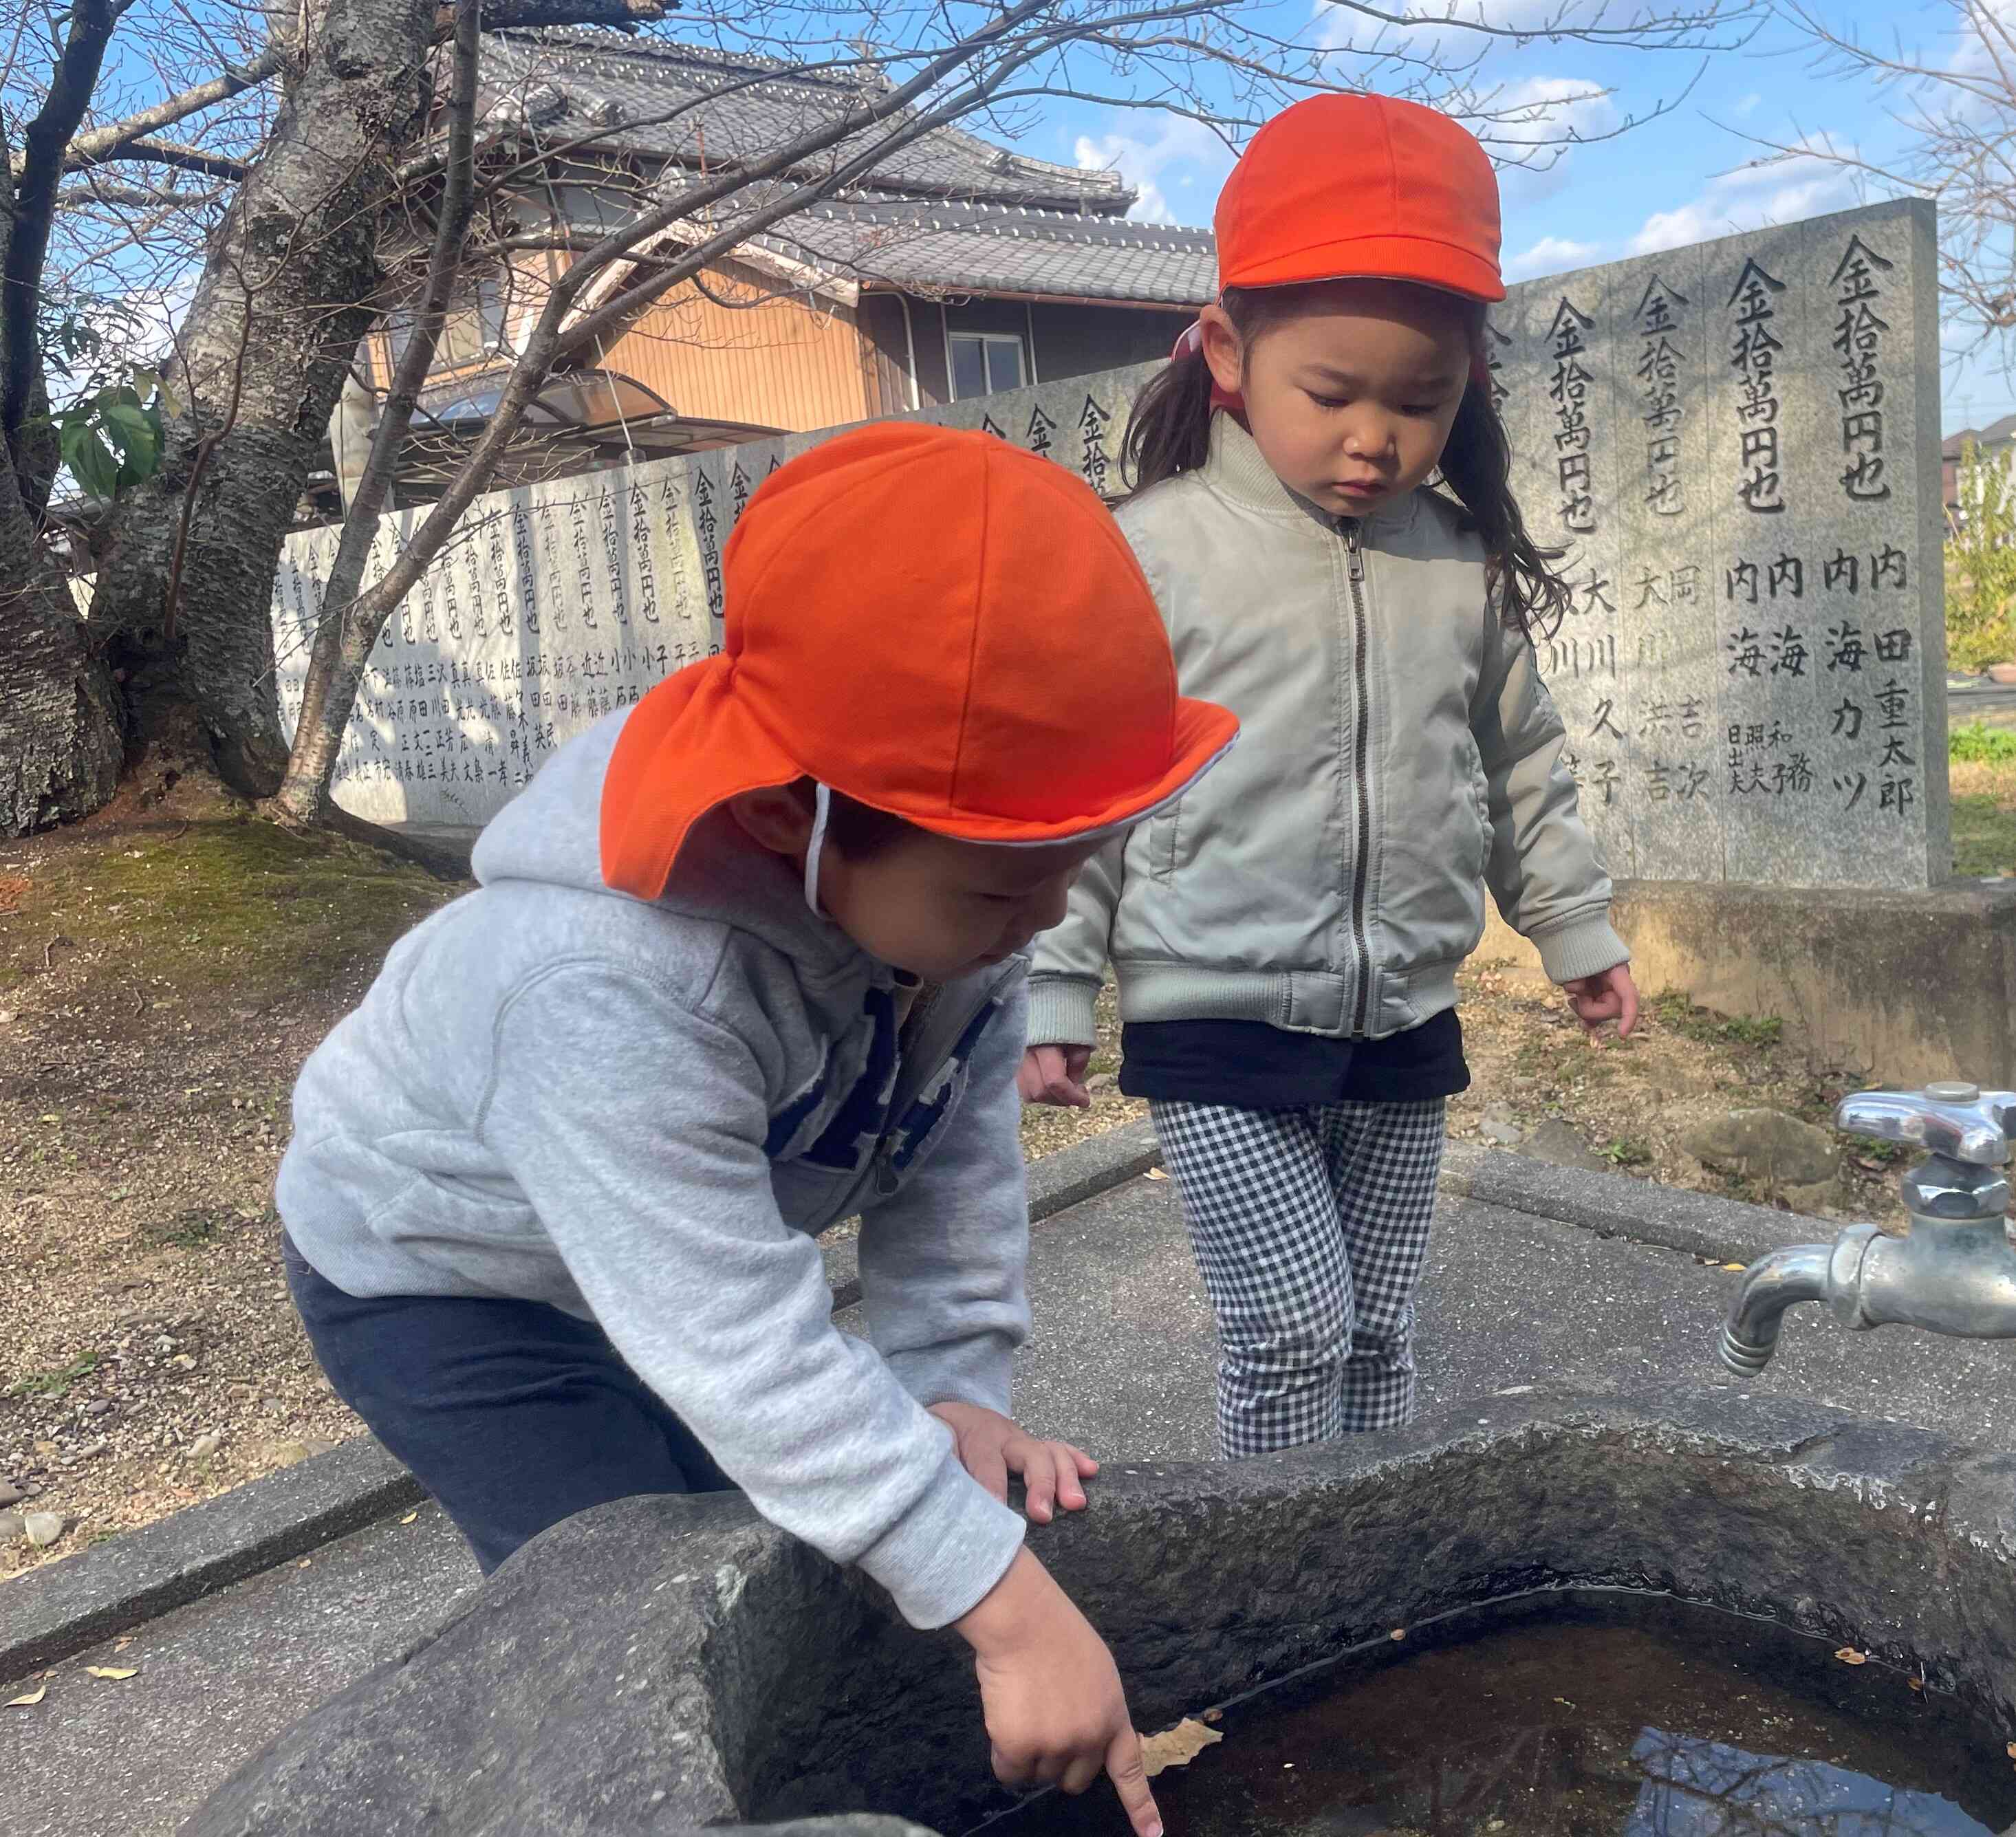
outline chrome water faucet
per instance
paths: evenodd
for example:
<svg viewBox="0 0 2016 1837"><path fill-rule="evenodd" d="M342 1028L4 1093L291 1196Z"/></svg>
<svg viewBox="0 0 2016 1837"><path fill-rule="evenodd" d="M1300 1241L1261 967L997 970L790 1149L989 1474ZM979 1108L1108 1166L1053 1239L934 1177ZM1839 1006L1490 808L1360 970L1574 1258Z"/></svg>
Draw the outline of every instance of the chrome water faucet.
<svg viewBox="0 0 2016 1837"><path fill-rule="evenodd" d="M1892 1236L1871 1223L1850 1225L1828 1243L1789 1246L1769 1253L1745 1271L1720 1335L1719 1356L1728 1369L1744 1377L1760 1373L1773 1355L1785 1310L1802 1302L1824 1300L1841 1324L1854 1330L1900 1324L1949 1336L1980 1338L2016 1338L2016 1228L2008 1219L2011 1127L2016 1127L2016 1092L1982 1090L1973 1084L1953 1080L1910 1093L1863 1092L1845 1098L1835 1109L1835 1126L1846 1133L1923 1147L1929 1157L1903 1176L1901 1189L1911 1224L1908 1235Z"/></svg>

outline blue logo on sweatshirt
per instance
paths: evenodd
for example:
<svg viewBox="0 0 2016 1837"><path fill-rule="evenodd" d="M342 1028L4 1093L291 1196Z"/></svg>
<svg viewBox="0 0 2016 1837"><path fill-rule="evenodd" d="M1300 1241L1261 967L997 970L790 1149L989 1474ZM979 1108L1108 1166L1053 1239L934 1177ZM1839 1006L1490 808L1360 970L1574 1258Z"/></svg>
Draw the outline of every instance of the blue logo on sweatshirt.
<svg viewBox="0 0 2016 1837"><path fill-rule="evenodd" d="M795 1158L839 1172L859 1172L886 1144L890 1144L888 1165L900 1176L945 1119L963 1084L966 1067L999 1005L990 1002L968 1024L949 1057L892 1126L891 1114L899 1073L898 1029L893 993L887 989L869 989L864 997L864 1013L871 1030L870 1043L859 1072L816 1139ZM831 1056L817 1076L771 1123L765 1145L770 1158L778 1160L828 1100Z"/></svg>

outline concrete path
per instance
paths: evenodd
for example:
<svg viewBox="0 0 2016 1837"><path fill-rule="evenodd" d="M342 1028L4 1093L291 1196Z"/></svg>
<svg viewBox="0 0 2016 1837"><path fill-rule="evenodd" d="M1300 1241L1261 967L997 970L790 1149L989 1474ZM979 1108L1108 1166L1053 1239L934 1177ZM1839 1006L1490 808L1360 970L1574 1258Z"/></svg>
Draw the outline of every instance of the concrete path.
<svg viewBox="0 0 2016 1837"><path fill-rule="evenodd" d="M207 1792L300 1713L405 1648L474 1573L451 1529L430 1506L409 1525L391 1520L145 1626L122 1651L104 1646L58 1666L38 1708L0 1712L0 1830L9 1837L164 1837ZM1419 1323L1423 1402L1474 1398L1479 1418L1489 1417L1494 1396L1529 1385L1590 1392L1718 1381L1714 1337L1731 1277L1688 1255L1474 1200L1449 1200L1439 1215ZM1172 1183L1137 1177L1038 1226L1031 1270L1038 1336L1021 1358L1018 1408L1030 1426L1075 1439L1111 1462L1208 1457L1211 1451L1213 1352L1210 1318L1187 1248ZM1936 1427L1976 1443L2016 1444L2016 1346L1948 1342L1896 1331L1850 1336L1810 1307L1791 1317L1779 1359L1756 1386ZM85 1666L137 1665L139 1675L122 1683L91 1679Z"/></svg>

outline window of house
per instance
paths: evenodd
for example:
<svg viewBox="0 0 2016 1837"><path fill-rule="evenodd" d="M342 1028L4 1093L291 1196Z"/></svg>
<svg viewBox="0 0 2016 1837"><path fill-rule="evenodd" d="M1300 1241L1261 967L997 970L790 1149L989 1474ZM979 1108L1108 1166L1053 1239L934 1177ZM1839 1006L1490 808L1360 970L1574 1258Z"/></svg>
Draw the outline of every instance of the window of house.
<svg viewBox="0 0 2016 1837"><path fill-rule="evenodd" d="M508 273L491 276L480 284L473 299L466 298L450 306L443 322L433 368L437 370L455 369L477 363L492 354L510 352L507 328L514 304ZM409 308L398 308L388 315L387 325L391 370L396 370L413 333L414 315Z"/></svg>
<svg viewBox="0 0 2016 1837"><path fill-rule="evenodd" d="M1020 337L1011 334L956 332L949 334L953 399L961 400L1025 386L1027 380L1023 344Z"/></svg>

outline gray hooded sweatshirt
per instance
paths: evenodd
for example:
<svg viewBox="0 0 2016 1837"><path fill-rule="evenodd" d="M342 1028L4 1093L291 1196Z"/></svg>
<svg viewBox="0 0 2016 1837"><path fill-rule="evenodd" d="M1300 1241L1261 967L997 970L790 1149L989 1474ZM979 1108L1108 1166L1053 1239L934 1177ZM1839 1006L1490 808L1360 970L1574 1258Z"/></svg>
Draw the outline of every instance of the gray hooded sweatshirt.
<svg viewBox="0 0 2016 1837"><path fill-rule="evenodd" d="M1024 1041L1024 962L920 992L899 1029L895 974L806 908L795 873L718 813L697 830L668 894L647 902L607 889L599 872L599 803L620 713L565 747L483 834L473 857L479 889L444 908L398 943L363 1002L315 1052L300 1076L276 1200L292 1239L315 1270L349 1294L518 1297L593 1320L770 1521L883 1583L913 1625L942 1626L975 1606L1014 1558L1023 1522L967 1474L929 1404L955 1399L1007 1410L1011 1352L1026 1336L1027 1202L1013 1073ZM815 1233L859 1212L859 1262L870 1344L835 1327Z"/></svg>

